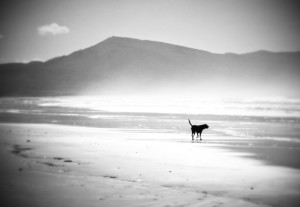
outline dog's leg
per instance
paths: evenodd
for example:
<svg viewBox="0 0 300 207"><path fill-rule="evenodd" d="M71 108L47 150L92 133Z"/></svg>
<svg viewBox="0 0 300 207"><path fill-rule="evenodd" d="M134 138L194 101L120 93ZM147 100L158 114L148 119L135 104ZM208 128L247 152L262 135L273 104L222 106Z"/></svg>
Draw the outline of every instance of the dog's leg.
<svg viewBox="0 0 300 207"><path fill-rule="evenodd" d="M192 132L192 136L191 134L192 137L192 140L194 140L194 132Z"/></svg>

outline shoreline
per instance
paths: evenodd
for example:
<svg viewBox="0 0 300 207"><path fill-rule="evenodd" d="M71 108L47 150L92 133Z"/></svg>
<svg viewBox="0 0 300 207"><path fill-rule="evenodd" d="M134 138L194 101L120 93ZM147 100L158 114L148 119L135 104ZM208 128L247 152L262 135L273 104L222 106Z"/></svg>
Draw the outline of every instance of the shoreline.
<svg viewBox="0 0 300 207"><path fill-rule="evenodd" d="M154 132L150 133L141 131L120 130L45 124L0 124L1 142L1 188L6 202L15 206L23 204L23 206L122 206L168 206L243 206L298 206L300 202L300 175L299 170L290 168L268 165L259 160L253 159L253 152L241 152L233 151L211 143L199 144L188 142L168 142L169 139L180 140L182 134L178 134ZM159 137L163 141L155 141Z"/></svg>
<svg viewBox="0 0 300 207"><path fill-rule="evenodd" d="M263 137L242 137L230 135L214 134L210 134L204 134L205 137L202 142L212 144L216 147L227 149L233 152L250 153L250 158L261 160L266 164L271 165L287 167L296 169L300 169L300 159L296 159L300 156L300 141L294 140L298 142L290 141L282 141L276 138L267 139ZM122 131L135 132L147 132L151 133L155 132L166 133L171 133L176 137L178 133L182 138L184 134L186 137L179 139L168 139L168 141L176 141L186 143L191 142L190 137L190 129L186 126L187 130L183 131L177 128L171 129L166 129L161 127L153 128L128 123L128 125L123 124L124 120L122 120L122 124L118 123L115 127L112 120L99 120L103 122L100 126L97 121L95 125L82 121L72 122L70 118L64 122L52 122L47 118L43 121L35 118L23 119L20 122L20 117L24 117L16 114L17 118L13 119L9 122L0 121L0 125L10 124L14 125L15 124L48 125L72 127L80 127L94 129L107 129L115 131L117 130ZM143 138L139 138L136 140L146 140ZM90 120L92 124L96 120ZM166 140L161 138L155 140ZM194 142L199 142L199 140L195 140ZM31 123L27 121L31 119ZM293 140L290 137L289 140Z"/></svg>

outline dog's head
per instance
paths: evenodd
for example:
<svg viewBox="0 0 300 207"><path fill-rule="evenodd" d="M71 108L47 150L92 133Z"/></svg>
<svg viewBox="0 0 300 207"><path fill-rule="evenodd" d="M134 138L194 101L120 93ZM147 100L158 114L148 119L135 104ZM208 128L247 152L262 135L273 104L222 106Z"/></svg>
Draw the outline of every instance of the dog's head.
<svg viewBox="0 0 300 207"><path fill-rule="evenodd" d="M204 124L204 128L206 129L210 127L206 124Z"/></svg>

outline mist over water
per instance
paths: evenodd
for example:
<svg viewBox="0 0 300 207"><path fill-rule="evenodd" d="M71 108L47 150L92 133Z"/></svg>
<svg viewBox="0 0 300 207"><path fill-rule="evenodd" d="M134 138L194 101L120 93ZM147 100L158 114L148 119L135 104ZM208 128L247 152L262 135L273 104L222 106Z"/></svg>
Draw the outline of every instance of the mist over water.
<svg viewBox="0 0 300 207"><path fill-rule="evenodd" d="M74 96L72 97L42 98L36 103L40 106L53 106L64 107L83 108L93 110L113 112L124 112L155 113L178 114L210 115L220 115L243 116L274 117L291 117L300 118L300 99L291 99L275 97L271 98L202 98L184 97L152 96L84 96L78 97Z"/></svg>

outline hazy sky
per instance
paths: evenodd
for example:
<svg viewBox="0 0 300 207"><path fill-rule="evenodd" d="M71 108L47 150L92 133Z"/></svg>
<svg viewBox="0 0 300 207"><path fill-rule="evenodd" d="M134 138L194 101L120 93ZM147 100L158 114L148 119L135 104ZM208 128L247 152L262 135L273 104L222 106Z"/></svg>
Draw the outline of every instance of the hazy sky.
<svg viewBox="0 0 300 207"><path fill-rule="evenodd" d="M0 62L8 62L38 60L46 60L54 57L68 54L74 51L94 45L111 36L120 36L159 41L220 53L230 52L241 53L259 50L282 51L300 51L300 34L299 1L277 0L58 0L2 0L0 5Z"/></svg>

